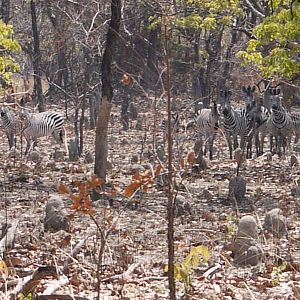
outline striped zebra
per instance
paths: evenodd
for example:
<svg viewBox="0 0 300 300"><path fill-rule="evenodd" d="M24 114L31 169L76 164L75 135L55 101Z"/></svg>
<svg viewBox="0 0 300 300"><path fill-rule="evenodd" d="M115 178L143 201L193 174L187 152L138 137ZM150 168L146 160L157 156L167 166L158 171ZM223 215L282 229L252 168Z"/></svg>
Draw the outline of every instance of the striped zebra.
<svg viewBox="0 0 300 300"><path fill-rule="evenodd" d="M198 111L194 122L195 123L197 132L199 136L201 146L201 150L200 150L205 156L207 152L207 148L209 148L209 159L212 160L213 158L213 143L215 139L218 128L219 130L220 122L220 115L218 111L217 105L214 101L213 106L214 107L208 108L203 108ZM202 149L203 145L202 138L203 136L205 140L204 143L204 152Z"/></svg>
<svg viewBox="0 0 300 300"><path fill-rule="evenodd" d="M282 105L280 94L280 89L275 88L270 91L271 96L270 101L271 99L271 113L268 119L267 124L269 130L271 134L270 141L270 151L273 152L273 136L275 138L276 146L275 144L276 151L279 155L282 153L281 150L282 148L284 154L289 139L291 134L293 130L293 124L292 119L290 114Z"/></svg>
<svg viewBox="0 0 300 300"><path fill-rule="evenodd" d="M175 136L176 139L176 133L180 132L179 131L180 122L179 117L179 116L178 112L174 113L173 113L171 117L171 126L172 136ZM168 135L168 121L165 117L162 121L161 126L161 130L162 128L164 143L167 139Z"/></svg>
<svg viewBox="0 0 300 300"><path fill-rule="evenodd" d="M0 109L0 113L2 124L2 125L7 136L10 150L13 146L17 146L15 144L15 135L21 133L21 123L12 109L8 107L3 107Z"/></svg>
<svg viewBox="0 0 300 300"><path fill-rule="evenodd" d="M231 91L221 91L221 98L223 106L224 126L225 133L230 155L230 159L232 159L232 151L238 148L238 136L240 136L240 149L244 149L248 141L248 137L251 130L251 123L250 119L249 114L246 109L242 108L243 109L235 109L231 107L230 101ZM232 143L231 136L233 139L233 148Z"/></svg>
<svg viewBox="0 0 300 300"><path fill-rule="evenodd" d="M50 111L38 113L29 113L27 109L23 109L22 117L24 124L22 133L23 133L27 143L26 145L25 156L29 151L32 143L36 144L38 138L41 137L48 136L52 135L59 144L63 143L64 129L63 125L65 120L64 116L57 112L52 112Z"/></svg>
<svg viewBox="0 0 300 300"><path fill-rule="evenodd" d="M248 133L247 142L247 147L246 158L252 158L252 147L253 139L256 135L256 126L255 117L257 106L257 104L255 100L255 92L256 88L257 87L248 85L248 87L242 86L242 90L244 94L245 108L248 115L249 116L245 116L250 120L247 123L249 122L249 129L247 129ZM255 138L255 146L257 142Z"/></svg>
<svg viewBox="0 0 300 300"><path fill-rule="evenodd" d="M265 138L269 133L268 122L267 122L269 118L271 113L270 113L269 109L261 104L259 104L255 112L255 138L256 152L257 156L259 156L263 154L264 144Z"/></svg>

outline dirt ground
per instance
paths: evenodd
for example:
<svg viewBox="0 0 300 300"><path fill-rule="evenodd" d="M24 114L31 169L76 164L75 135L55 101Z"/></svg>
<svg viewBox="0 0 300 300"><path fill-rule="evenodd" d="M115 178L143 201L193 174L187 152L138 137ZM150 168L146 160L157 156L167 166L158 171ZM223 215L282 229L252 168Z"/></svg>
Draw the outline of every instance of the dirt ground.
<svg viewBox="0 0 300 300"><path fill-rule="evenodd" d="M174 148L174 164L177 170L184 166L176 176L176 193L188 202L188 208L175 218L175 241L176 261L181 262L188 254L192 246L203 245L207 247L211 256L207 264L200 264L191 274L191 280L186 296L183 282L177 281L177 298L183 299L300 299L300 211L299 166L291 166L290 159L293 153L298 159L300 154L291 147L282 158L274 154L271 161L265 156L247 160L239 173L247 182L246 198L252 203L251 207L239 207L238 212L227 199L229 180L235 175L237 162L230 160L224 138L221 134L217 136L215 156L212 161L207 160L208 170L193 172L186 161L187 153L194 148L192 134L181 131ZM97 257L101 241L96 225L90 216L72 211L69 197L62 196L71 225L70 232L61 231L56 233L44 232L45 205L51 195L58 195L57 186L61 182L76 192L74 185L75 180L85 180L92 175L94 164L84 162L85 154L76 163L54 154L63 151L49 138L40 138L38 146L40 158L34 162L22 158L10 159L7 140L2 130L0 139L1 159L0 184L1 188L0 215L1 224L18 222L14 247L5 253L5 261L8 268L0 277L0 299L6 299L11 292L16 290L16 280L29 275L40 266L55 266L60 271L76 245L83 240L83 245L76 257L71 260L65 282L54 293L92 299L96 297ZM107 179L108 186L116 188L116 194L102 193L101 198L92 203L96 213L94 217L103 232L110 230L99 275L101 279L100 299L168 299L168 282L163 270L167 260L167 223L166 219L167 195L163 182L155 181L153 186L146 191L140 189L130 200L124 197L123 192L130 183L134 172L144 173L151 166L155 169L158 163L153 152L152 112L139 113L142 129L136 129L136 120L130 121L130 130L124 131L119 119L120 107L114 107L112 121L109 131L109 167ZM248 214L254 216L258 222L260 242L263 250L263 258L260 266L239 268L235 267L231 255L231 245L240 218ZM288 236L278 239L265 233L262 227L266 213L276 207L281 208L288 221ZM85 129L84 141L86 150L94 154L95 130ZM41 294L58 281L49 275L37 286L35 293ZM219 262L223 267L211 278L203 278L204 270ZM72 136L72 125L67 124L68 138ZM156 143L162 140L158 125ZM118 274L129 275L121 278Z"/></svg>

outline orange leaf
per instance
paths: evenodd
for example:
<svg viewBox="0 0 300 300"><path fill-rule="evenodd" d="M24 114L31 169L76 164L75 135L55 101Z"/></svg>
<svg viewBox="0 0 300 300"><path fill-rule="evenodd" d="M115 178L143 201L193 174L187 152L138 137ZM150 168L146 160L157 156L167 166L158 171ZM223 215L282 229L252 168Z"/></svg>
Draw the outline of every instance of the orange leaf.
<svg viewBox="0 0 300 300"><path fill-rule="evenodd" d="M142 181L142 175L141 175L137 173L133 175L132 178L133 180L138 181Z"/></svg>
<svg viewBox="0 0 300 300"><path fill-rule="evenodd" d="M142 184L140 181L136 181L132 182L129 186L127 186L124 192L124 196L128 198L132 196L136 191L136 190L140 188Z"/></svg>
<svg viewBox="0 0 300 300"><path fill-rule="evenodd" d="M187 156L187 160L190 165L193 165L195 163L196 159L194 151L190 151Z"/></svg>
<svg viewBox="0 0 300 300"><path fill-rule="evenodd" d="M155 172L155 176L161 175L160 174L162 169L162 165L161 164L157 164L159 165L157 166Z"/></svg>
<svg viewBox="0 0 300 300"><path fill-rule="evenodd" d="M91 188L95 189L95 188L99 187L104 184L104 179L96 176L94 175L89 181Z"/></svg>
<svg viewBox="0 0 300 300"><path fill-rule="evenodd" d="M69 193L69 190L67 186L62 183L60 183L58 187L58 192L62 194L66 194Z"/></svg>
<svg viewBox="0 0 300 300"><path fill-rule="evenodd" d="M72 208L75 209L79 209L81 206L81 200L82 198L78 195L74 194L70 194L70 198L73 202Z"/></svg>

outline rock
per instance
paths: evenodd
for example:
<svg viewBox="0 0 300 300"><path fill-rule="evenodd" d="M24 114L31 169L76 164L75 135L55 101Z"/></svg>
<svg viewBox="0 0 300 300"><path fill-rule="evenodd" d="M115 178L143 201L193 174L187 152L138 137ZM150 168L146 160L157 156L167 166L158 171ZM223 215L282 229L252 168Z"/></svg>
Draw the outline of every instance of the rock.
<svg viewBox="0 0 300 300"><path fill-rule="evenodd" d="M185 197L181 195L177 195L175 199L174 206L174 211L175 217L178 217L186 215L192 215L192 211L190 203L187 201Z"/></svg>
<svg viewBox="0 0 300 300"><path fill-rule="evenodd" d="M138 163L139 160L139 156L135 154L134 154L131 159L131 163Z"/></svg>
<svg viewBox="0 0 300 300"><path fill-rule="evenodd" d="M291 155L290 161L290 165L293 167L294 166L298 166L299 164L297 157L295 155Z"/></svg>
<svg viewBox="0 0 300 300"><path fill-rule="evenodd" d="M241 203L245 201L246 187L246 181L240 176L235 176L237 177L233 177L229 182L229 185L228 190L229 188L228 196L228 200L232 201L235 205L235 200L237 204Z"/></svg>
<svg viewBox="0 0 300 300"><path fill-rule="evenodd" d="M133 102L130 102L129 105L128 109L129 113L129 117L133 120L136 120L138 116L138 113L137 108Z"/></svg>
<svg viewBox="0 0 300 300"><path fill-rule="evenodd" d="M157 157L158 157L160 161L165 162L167 160L164 148L162 145L160 145L157 147L156 154L157 152Z"/></svg>
<svg viewBox="0 0 300 300"><path fill-rule="evenodd" d="M200 150L199 153L197 157L196 158L196 164L198 164L200 170L204 170L208 169L208 167L206 161L203 156Z"/></svg>
<svg viewBox="0 0 300 300"><path fill-rule="evenodd" d="M60 196L52 195L54 196L50 196L45 209L46 215L44 221L44 230L47 231L56 232L62 230L69 231L70 229L70 225L68 219L66 218L66 214L64 208L64 203Z"/></svg>
<svg viewBox="0 0 300 300"><path fill-rule="evenodd" d="M234 263L238 266L244 266L249 265L254 266L258 264L262 255L262 251L258 241L258 237L257 224L255 218L252 216L248 215L241 218L233 246L234 259Z"/></svg>
<svg viewBox="0 0 300 300"><path fill-rule="evenodd" d="M267 213L264 222L264 226L263 224L264 229L270 232L275 236L277 237L281 237L287 235L287 221L282 212L280 208L275 208L273 209Z"/></svg>
<svg viewBox="0 0 300 300"><path fill-rule="evenodd" d="M54 161L59 162L65 161L65 152L60 149L55 149L53 156Z"/></svg>
<svg viewBox="0 0 300 300"><path fill-rule="evenodd" d="M42 159L40 152L36 149L31 151L30 151L28 155L28 160L29 160L35 163L39 163L43 160Z"/></svg>
<svg viewBox="0 0 300 300"><path fill-rule="evenodd" d="M88 164L93 163L94 163L94 157L92 153L90 151L86 151L84 161L84 163Z"/></svg>
<svg viewBox="0 0 300 300"><path fill-rule="evenodd" d="M272 161L272 154L269 150L269 152L266 152L265 155L267 161L270 162Z"/></svg>
<svg viewBox="0 0 300 300"><path fill-rule="evenodd" d="M296 151L294 152L300 153L300 143L296 143L298 144L294 144L293 147L293 151Z"/></svg>
<svg viewBox="0 0 300 300"><path fill-rule="evenodd" d="M138 130L141 130L139 131L143 130L143 119L139 118L138 117L135 128Z"/></svg>

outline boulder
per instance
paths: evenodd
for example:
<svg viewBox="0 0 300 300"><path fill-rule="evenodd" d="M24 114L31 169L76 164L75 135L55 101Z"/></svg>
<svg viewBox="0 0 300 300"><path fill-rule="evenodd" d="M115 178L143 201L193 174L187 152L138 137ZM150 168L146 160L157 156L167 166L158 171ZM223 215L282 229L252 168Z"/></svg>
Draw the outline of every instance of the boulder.
<svg viewBox="0 0 300 300"><path fill-rule="evenodd" d="M263 226L265 230L272 233L273 235L277 237L281 237L287 235L287 221L282 212L280 208L274 208L266 214L266 215Z"/></svg>

